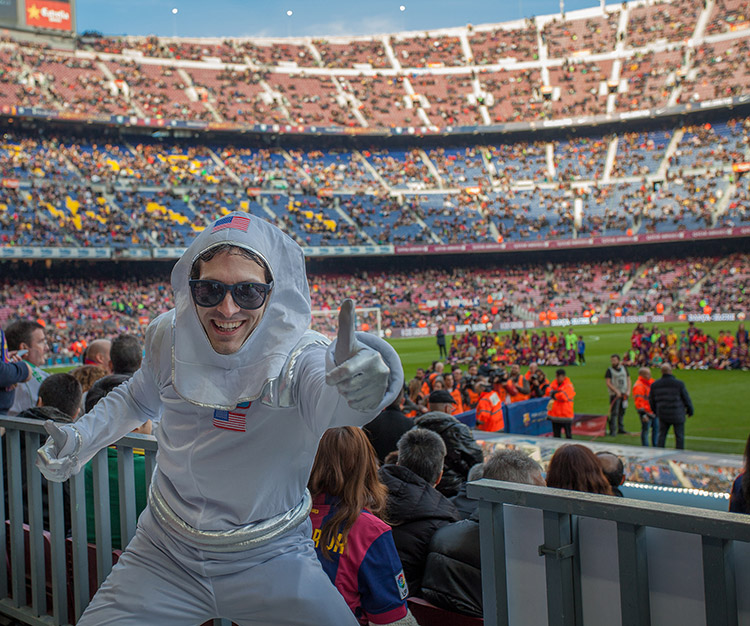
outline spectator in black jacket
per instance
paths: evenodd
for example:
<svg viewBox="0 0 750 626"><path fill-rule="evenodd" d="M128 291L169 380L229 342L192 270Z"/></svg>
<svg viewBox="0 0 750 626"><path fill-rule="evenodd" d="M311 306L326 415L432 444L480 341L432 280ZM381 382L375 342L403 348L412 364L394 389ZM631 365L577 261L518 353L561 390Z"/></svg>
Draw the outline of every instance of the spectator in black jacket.
<svg viewBox="0 0 750 626"><path fill-rule="evenodd" d="M446 454L442 478L437 487L442 494L449 498L458 494L460 486L466 482L468 473L472 466L483 461L483 453L481 447L476 443L470 428L451 415L438 411L431 411L413 420L417 427L433 431L441 437L446 447Z"/></svg>
<svg viewBox="0 0 750 626"><path fill-rule="evenodd" d="M36 405L21 412L17 417L42 421L50 420L61 423L70 423L74 421L80 411L82 393L80 384L73 376L67 373L57 373L51 375L43 380L39 388L39 397ZM64 511L64 527L67 535L71 530L70 503L70 481L65 481L62 486ZM42 475L41 480L42 506L43 512L42 517L44 530L49 530L49 512L47 480ZM23 492L27 493L28 488L25 437L21 437L21 483ZM29 523L27 498L23 500L24 523ZM36 459L36 449L30 451Z"/></svg>
<svg viewBox="0 0 750 626"><path fill-rule="evenodd" d="M649 404L659 420L659 430L658 447L665 447L666 438L670 426L673 426L676 442L676 449L684 449L684 425L687 417L693 416L694 410L690 397L683 382L675 378L672 374L672 369L669 363L661 364L662 377L652 384L649 396Z"/></svg>
<svg viewBox="0 0 750 626"><path fill-rule="evenodd" d="M478 504L478 500L470 499L466 494L466 487L468 483L481 479L483 476L484 463L476 463L469 471L466 482L462 484L459 489L458 494L450 499L463 519L467 519L473 514L476 509Z"/></svg>
<svg viewBox="0 0 750 626"><path fill-rule="evenodd" d="M387 407L373 420L367 424L363 428L381 463L389 453L397 449L397 443L403 434L414 427L414 422L402 413L401 406L404 395L403 390L392 404Z"/></svg>
<svg viewBox="0 0 750 626"><path fill-rule="evenodd" d="M422 585L422 597L437 606L471 616L482 617L483 613L478 510L468 518L443 527L434 534L430 543ZM517 483L545 486L541 468L536 462L519 450L500 450L492 454L484 464L483 477Z"/></svg>
<svg viewBox="0 0 750 626"><path fill-rule="evenodd" d="M418 428L406 432L398 442L398 461L396 465L384 465L378 475L389 491L385 516L392 527L392 535L402 563L409 590L412 595L419 595L430 540L437 529L460 519L460 515L452 503L434 487L441 479L446 448L441 438L435 433L425 429Z"/></svg>

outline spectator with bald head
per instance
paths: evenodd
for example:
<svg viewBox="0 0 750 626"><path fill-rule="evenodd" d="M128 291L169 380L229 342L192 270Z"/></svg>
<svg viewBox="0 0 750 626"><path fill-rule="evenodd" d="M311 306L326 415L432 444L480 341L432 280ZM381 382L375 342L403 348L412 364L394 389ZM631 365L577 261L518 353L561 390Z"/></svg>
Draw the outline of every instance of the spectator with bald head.
<svg viewBox="0 0 750 626"><path fill-rule="evenodd" d="M612 494L619 497L624 497L619 487L625 482L624 466L620 457L610 452L604 451L596 453L602 467L602 470L612 489Z"/></svg>
<svg viewBox="0 0 750 626"><path fill-rule="evenodd" d="M111 341L107 339L97 339L91 342L84 353L84 364L89 365L94 365L105 368L110 374L110 361Z"/></svg>

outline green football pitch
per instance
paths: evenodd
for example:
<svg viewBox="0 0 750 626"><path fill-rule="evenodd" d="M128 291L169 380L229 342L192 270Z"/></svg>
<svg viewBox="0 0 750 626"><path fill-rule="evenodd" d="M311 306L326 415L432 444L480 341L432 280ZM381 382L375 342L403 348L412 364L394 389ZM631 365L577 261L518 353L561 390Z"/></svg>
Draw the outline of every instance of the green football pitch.
<svg viewBox="0 0 750 626"><path fill-rule="evenodd" d="M674 373L685 382L694 405L695 415L686 423L686 448L699 451L742 454L750 429L750 386L750 371L681 370ZM607 325L600 326L575 327L574 332L582 334L586 343L586 364L582 366L567 366L566 370L576 389L575 412L604 414L608 412L609 402L604 376L612 354L625 352L629 347L633 325ZM419 367L428 367L439 357L435 337L422 338L396 339L390 341L401 357L407 382ZM625 427L630 434L599 438L601 442L615 441L619 444L640 445L640 422L631 401L625 416ZM716 336L719 330L736 331L737 323L711 322L700 325L705 331ZM661 326L673 327L677 331L688 327L686 323L675 323ZM557 367L542 367L551 380ZM637 377L637 368L630 368L631 382ZM675 446L671 431L666 446ZM659 369L652 369L652 377L660 378Z"/></svg>

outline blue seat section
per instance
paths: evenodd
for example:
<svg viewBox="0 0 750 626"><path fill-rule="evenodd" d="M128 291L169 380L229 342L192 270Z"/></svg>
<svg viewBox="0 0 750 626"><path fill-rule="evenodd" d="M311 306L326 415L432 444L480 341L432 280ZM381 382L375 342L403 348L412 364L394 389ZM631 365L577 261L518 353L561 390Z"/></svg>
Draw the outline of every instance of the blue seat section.
<svg viewBox="0 0 750 626"><path fill-rule="evenodd" d="M507 241L518 240L561 238L569 237L572 232L573 200L572 192L566 189L541 189L537 188L504 193L493 193L489 195L488 207L491 217L503 239Z"/></svg>
<svg viewBox="0 0 750 626"><path fill-rule="evenodd" d="M557 178L561 180L594 180L603 178L607 152L610 141L610 137L599 137L585 138L575 140L558 142L554 142L554 158Z"/></svg>
<svg viewBox="0 0 750 626"><path fill-rule="evenodd" d="M391 188L399 190L430 188L437 188L437 183L433 174L420 155L420 151L416 149L408 150L383 150L363 151L362 154Z"/></svg>
<svg viewBox="0 0 750 626"><path fill-rule="evenodd" d="M482 156L483 147L469 147L465 148L437 148L427 151L428 156L437 169L445 186L457 187L476 186L489 186L490 180Z"/></svg>
<svg viewBox="0 0 750 626"><path fill-rule="evenodd" d="M638 176L656 173L663 159L672 136L672 131L650 131L639 133L625 133L619 137L618 146L611 174L612 179L629 176Z"/></svg>
<svg viewBox="0 0 750 626"><path fill-rule="evenodd" d="M726 191L729 183L725 179L715 178L692 177L686 178L681 182L677 181L670 182L669 186L663 188L653 196L656 209L654 214L646 216L646 230L657 232L668 232L678 230L687 230L705 228L711 225L716 204Z"/></svg>
<svg viewBox="0 0 750 626"><path fill-rule="evenodd" d="M206 227L206 219L201 215L195 213L188 203L190 198L187 192L183 195L179 193L174 194L164 191L142 191L138 192L118 192L115 197L121 209L129 213L140 229L144 231L161 246L185 246L193 239L196 234Z"/></svg>
<svg viewBox="0 0 750 626"><path fill-rule="evenodd" d="M321 199L315 196L305 195L294 195L292 196L282 196L274 204L273 209L283 222L287 233L293 236L304 245L316 246L347 245L347 236L349 232L349 224L343 221L335 208L333 198Z"/></svg>
<svg viewBox="0 0 750 626"><path fill-rule="evenodd" d="M241 185L245 188L249 187L284 188L302 181L305 177L289 167L282 153L278 150L247 148L240 148L232 146L214 146L213 151L240 180Z"/></svg>
<svg viewBox="0 0 750 626"><path fill-rule="evenodd" d="M209 188L192 189L188 191L195 214L202 216L205 222L209 223L234 211L244 211L268 220L268 215L260 204L259 197L248 196L244 189L236 188L228 190L216 187Z"/></svg>
<svg viewBox="0 0 750 626"><path fill-rule="evenodd" d="M340 151L324 151L318 150L306 152L289 150L293 162L286 164L287 169L302 170L308 175L314 185L320 187L330 187L338 189L361 189L378 185L378 183L371 173L352 152ZM300 183L304 177L298 177Z"/></svg>
<svg viewBox="0 0 750 626"><path fill-rule="evenodd" d="M57 148L55 141L41 141L34 139L27 139L23 141L19 141L9 138L0 141L0 160L3 164L2 171L2 176L8 178L48 180L75 180L79 175L69 166L67 161Z"/></svg>
<svg viewBox="0 0 750 626"><path fill-rule="evenodd" d="M744 174L738 181L735 196L731 199L726 211L718 218L716 226L727 227L746 225L750 223L750 175Z"/></svg>
<svg viewBox="0 0 750 626"><path fill-rule="evenodd" d="M396 244L431 241L428 230L424 229L419 223L408 200L403 206L396 198L359 195L339 195L341 209L377 244Z"/></svg>
<svg viewBox="0 0 750 626"><path fill-rule="evenodd" d="M54 220L48 215L43 217L35 211L36 202L30 198L30 191L26 189L11 189L0 187L0 245L10 244L22 246L35 245L61 245L60 241L61 235Z"/></svg>
<svg viewBox="0 0 750 626"><path fill-rule="evenodd" d="M407 196L407 204L411 205L431 230L445 243L462 243L488 241L494 240L491 234L486 221L479 212L473 198L464 194L424 194L416 196Z"/></svg>
<svg viewBox="0 0 750 626"><path fill-rule="evenodd" d="M490 161L495 168L497 177L512 184L520 180L532 180L538 183L549 181L546 159L546 142L521 142L514 144L505 144L489 145L487 149L490 156Z"/></svg>
<svg viewBox="0 0 750 626"><path fill-rule="evenodd" d="M684 134L671 161L671 168L685 169L702 167L713 168L720 162L746 161L744 138L742 123L737 123L720 122L689 127Z"/></svg>

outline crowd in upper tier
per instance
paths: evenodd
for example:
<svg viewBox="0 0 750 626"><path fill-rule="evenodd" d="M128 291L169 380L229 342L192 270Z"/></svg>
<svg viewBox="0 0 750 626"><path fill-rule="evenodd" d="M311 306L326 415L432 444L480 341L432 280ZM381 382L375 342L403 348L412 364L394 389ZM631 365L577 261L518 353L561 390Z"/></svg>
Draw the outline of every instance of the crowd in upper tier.
<svg viewBox="0 0 750 626"><path fill-rule="evenodd" d="M325 39L228 40L143 37L104 37L89 33L56 48L43 41L15 41L6 35L1 42L0 105L39 107L69 115L91 116L134 115L142 118L191 120L195 122L354 127L450 127L604 114L701 101L746 93L750 84L747 54L746 5L738 0L703 4L690 0L654 1L640 6L618 5L497 25L468 26L432 33L394 33L387 36Z"/></svg>

